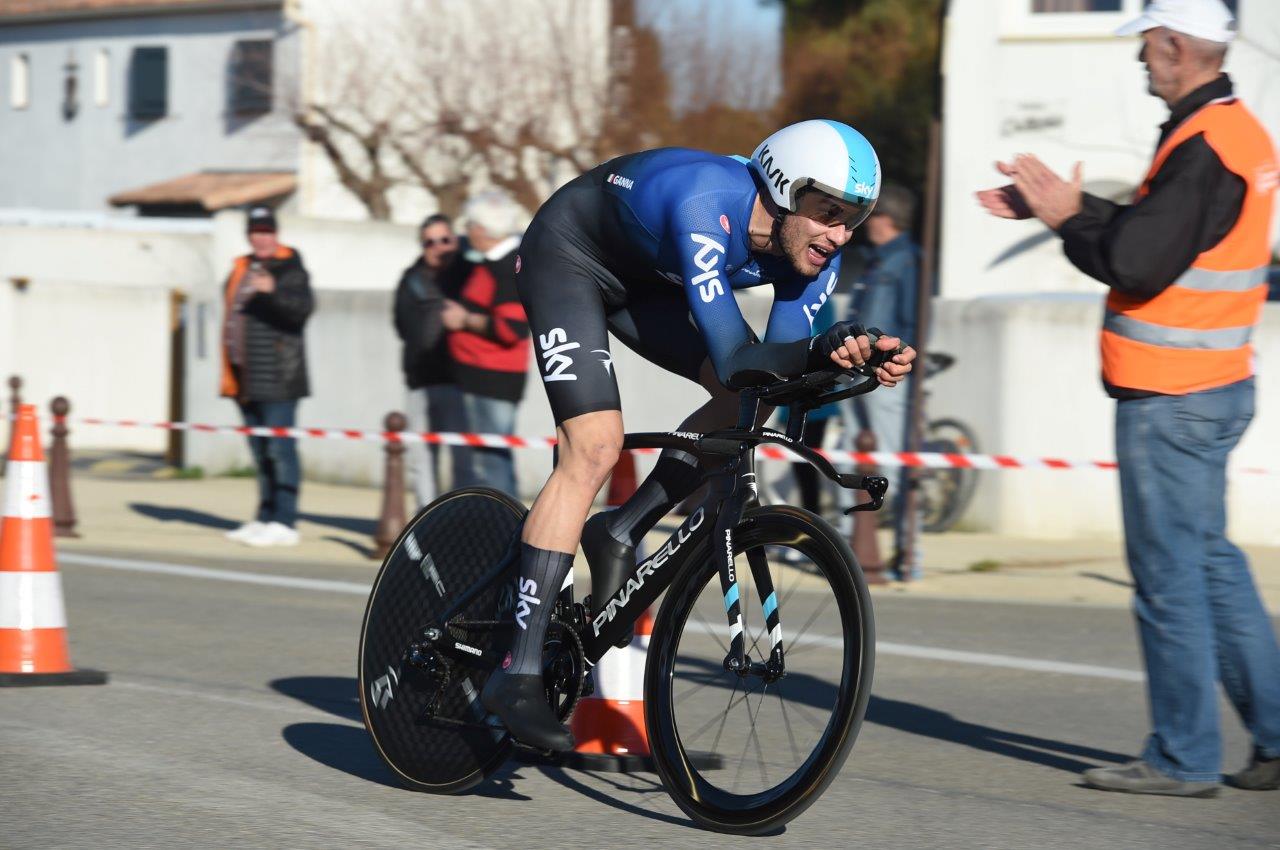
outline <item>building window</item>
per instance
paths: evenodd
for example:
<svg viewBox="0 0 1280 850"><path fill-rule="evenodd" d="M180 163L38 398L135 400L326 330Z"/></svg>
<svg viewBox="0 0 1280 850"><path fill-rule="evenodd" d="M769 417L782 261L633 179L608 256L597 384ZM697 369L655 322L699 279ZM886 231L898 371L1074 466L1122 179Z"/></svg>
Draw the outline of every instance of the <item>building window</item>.
<svg viewBox="0 0 1280 850"><path fill-rule="evenodd" d="M1122 10L1122 0L1033 0L1032 9L1033 13L1068 13L1091 12L1118 12Z"/></svg>
<svg viewBox="0 0 1280 850"><path fill-rule="evenodd" d="M99 107L108 106L110 88L109 84L110 64L110 56L107 50L101 49L95 53L94 62L94 104Z"/></svg>
<svg viewBox="0 0 1280 850"><path fill-rule="evenodd" d="M232 51L229 72L229 96L231 113L242 115L267 113L272 106L273 42L269 40L246 40L236 42Z"/></svg>
<svg viewBox="0 0 1280 850"><path fill-rule="evenodd" d="M30 91L29 66L29 57L25 54L19 54L12 57L10 63L10 104L15 109L24 109L28 107Z"/></svg>
<svg viewBox="0 0 1280 850"><path fill-rule="evenodd" d="M138 47L133 50L129 71L129 92L128 113L130 117L142 120L155 120L167 115L168 96L168 52L166 47Z"/></svg>

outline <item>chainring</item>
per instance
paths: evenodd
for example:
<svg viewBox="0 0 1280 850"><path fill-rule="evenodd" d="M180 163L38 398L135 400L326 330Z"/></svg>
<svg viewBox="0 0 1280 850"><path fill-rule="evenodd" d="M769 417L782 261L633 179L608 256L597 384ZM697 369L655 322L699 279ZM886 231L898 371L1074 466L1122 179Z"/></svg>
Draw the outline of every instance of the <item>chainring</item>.
<svg viewBox="0 0 1280 850"><path fill-rule="evenodd" d="M543 678L548 702L560 721L567 722L582 697L587 670L584 647L575 629L557 618L553 618L549 625L543 647Z"/></svg>

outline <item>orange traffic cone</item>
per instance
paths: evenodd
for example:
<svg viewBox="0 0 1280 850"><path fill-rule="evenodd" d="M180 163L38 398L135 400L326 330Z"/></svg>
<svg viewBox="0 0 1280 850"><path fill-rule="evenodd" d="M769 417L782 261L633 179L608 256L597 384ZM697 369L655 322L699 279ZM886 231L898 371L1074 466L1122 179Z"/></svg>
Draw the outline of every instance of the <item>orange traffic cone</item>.
<svg viewBox="0 0 1280 850"><path fill-rule="evenodd" d="M629 646L608 650L594 669L595 692L579 701L571 718L571 726L577 746L567 760L569 765L586 769L620 772L652 769L644 711L644 672L653 619L647 609L636 623L635 634Z"/></svg>
<svg viewBox="0 0 1280 850"><path fill-rule="evenodd" d="M620 451L619 457L611 474L609 486L606 497L606 507L616 507L620 506L635 493L637 486L636 466L633 452L629 450Z"/></svg>
<svg viewBox="0 0 1280 850"><path fill-rule="evenodd" d="M71 668L66 637L66 621L60 578L54 558L53 533L47 468L39 437L35 406L22 404L18 412L6 471L4 517L0 530L0 686L106 683L106 673Z"/></svg>

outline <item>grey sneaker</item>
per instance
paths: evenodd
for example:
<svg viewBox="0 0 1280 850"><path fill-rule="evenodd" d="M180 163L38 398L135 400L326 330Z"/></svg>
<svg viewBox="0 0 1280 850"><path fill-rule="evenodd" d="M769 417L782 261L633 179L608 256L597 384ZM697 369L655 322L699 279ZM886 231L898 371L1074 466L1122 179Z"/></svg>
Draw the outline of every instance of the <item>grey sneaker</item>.
<svg viewBox="0 0 1280 850"><path fill-rule="evenodd" d="M1280 790L1280 757L1269 759L1262 758L1259 750L1255 749L1248 767L1228 777L1227 782L1234 787L1246 790Z"/></svg>
<svg viewBox="0 0 1280 850"><path fill-rule="evenodd" d="M1123 765L1089 769L1081 775L1088 786L1103 790L1128 793L1196 797L1214 797L1219 793L1220 785L1215 782L1190 782L1182 781L1164 774L1143 760L1139 759Z"/></svg>

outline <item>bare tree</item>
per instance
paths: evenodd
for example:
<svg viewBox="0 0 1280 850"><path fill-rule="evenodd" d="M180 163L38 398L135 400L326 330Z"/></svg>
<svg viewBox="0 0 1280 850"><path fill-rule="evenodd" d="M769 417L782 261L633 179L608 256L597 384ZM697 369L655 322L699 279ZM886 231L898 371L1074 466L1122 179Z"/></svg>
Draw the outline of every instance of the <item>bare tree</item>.
<svg viewBox="0 0 1280 850"><path fill-rule="evenodd" d="M456 211L475 184L490 183L507 189L526 209L535 209L560 182L612 156L630 150L683 141L717 101L714 91L699 91L697 102L703 112L683 118L672 115L660 44L655 34L636 25L632 0L537 0L515 4L498 0L373 0L363 4L334 3L326 20L316 63L320 78L309 97L298 97L294 121L325 154L341 184L361 202L373 219L390 218L394 189L410 186L430 191L443 211ZM704 88L725 85L725 75L707 73ZM732 120L733 116L717 115L715 121Z"/></svg>

